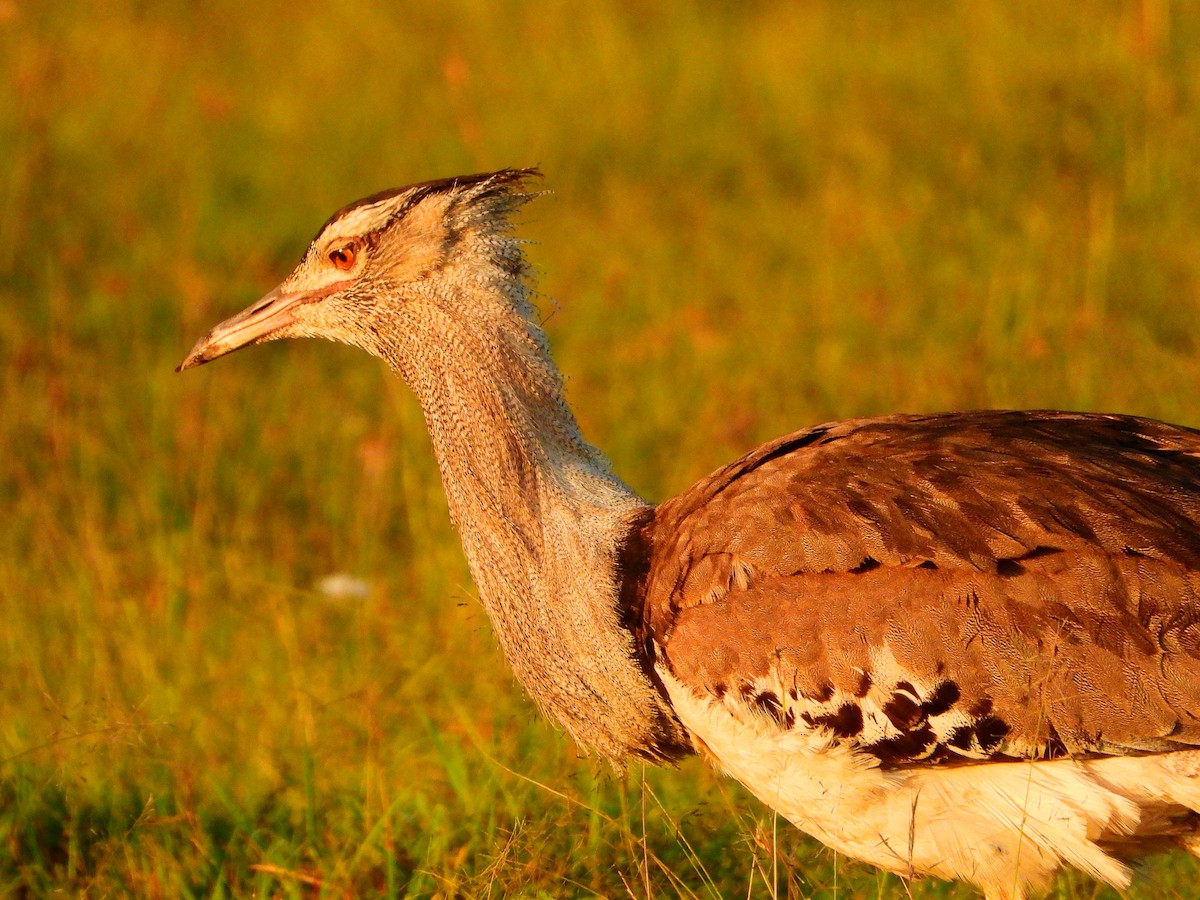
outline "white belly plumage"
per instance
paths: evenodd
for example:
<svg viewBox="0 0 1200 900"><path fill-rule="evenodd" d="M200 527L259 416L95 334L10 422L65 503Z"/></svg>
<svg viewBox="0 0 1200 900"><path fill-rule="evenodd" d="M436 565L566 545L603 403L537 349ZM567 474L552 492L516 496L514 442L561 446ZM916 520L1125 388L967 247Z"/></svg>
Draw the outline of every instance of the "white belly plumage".
<svg viewBox="0 0 1200 900"><path fill-rule="evenodd" d="M926 875L971 881L984 890L988 900L1021 900L1029 888L1043 886L1060 865L1071 865L1120 889L1130 885L1130 871L1119 859L1122 845L1153 843L1156 837L1179 832L1179 818L1200 812L1200 751L1078 760L1016 761L882 769L872 757L835 740L827 729L780 728L777 722L729 694L723 699L695 694L660 666L659 672L678 716L713 762L803 831L848 856L905 876ZM1195 853L1200 839L1170 839Z"/></svg>

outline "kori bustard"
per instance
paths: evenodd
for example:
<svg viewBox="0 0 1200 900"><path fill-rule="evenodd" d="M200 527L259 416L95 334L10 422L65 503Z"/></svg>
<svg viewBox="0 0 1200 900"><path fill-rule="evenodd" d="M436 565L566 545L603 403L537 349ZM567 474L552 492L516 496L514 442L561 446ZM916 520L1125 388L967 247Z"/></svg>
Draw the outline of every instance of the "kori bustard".
<svg viewBox="0 0 1200 900"><path fill-rule="evenodd" d="M252 343L304 335L346 342L379 357L407 382L420 402L469 566L503 651L528 693L582 745L609 759L671 760L699 751L801 829L850 856L907 876L925 874L973 882L992 900L1023 897L1065 863L1120 888L1131 880L1125 860L1175 844L1195 852L1200 842L1200 432L1137 417L1053 412L988 411L851 420L803 430L761 446L657 507L635 495L580 433L529 298L529 269L511 222L537 172L528 168L435 181L376 194L340 210L325 223L296 268L273 292L204 335L178 368L189 369Z"/></svg>

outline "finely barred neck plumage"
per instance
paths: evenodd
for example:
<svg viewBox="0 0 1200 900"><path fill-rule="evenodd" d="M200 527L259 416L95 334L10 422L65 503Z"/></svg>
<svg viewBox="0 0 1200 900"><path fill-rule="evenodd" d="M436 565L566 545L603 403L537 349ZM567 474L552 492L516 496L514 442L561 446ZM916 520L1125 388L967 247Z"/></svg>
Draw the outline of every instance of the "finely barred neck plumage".
<svg viewBox="0 0 1200 900"><path fill-rule="evenodd" d="M529 694L581 744L616 762L630 754L657 760L683 753L687 742L626 622L630 611L621 608L620 548L647 505L613 474L605 457L582 438L528 295L530 271L520 244L511 236L510 216L533 196L524 189L534 170L508 170L493 174L431 182L372 196L339 211L323 226L297 269L264 300L213 330L199 342L180 368L194 366L250 343L299 336L321 337L355 345L385 360L411 387L423 408L450 505L473 576L503 651Z"/></svg>

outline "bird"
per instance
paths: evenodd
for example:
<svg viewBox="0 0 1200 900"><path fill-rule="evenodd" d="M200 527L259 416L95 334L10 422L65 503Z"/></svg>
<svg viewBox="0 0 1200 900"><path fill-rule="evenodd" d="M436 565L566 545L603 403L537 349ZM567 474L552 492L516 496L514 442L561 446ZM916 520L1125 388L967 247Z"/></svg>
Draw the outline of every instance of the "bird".
<svg viewBox="0 0 1200 900"><path fill-rule="evenodd" d="M356 346L383 360L412 390L423 411L454 525L498 644L527 694L583 748L620 766L634 760L669 764L698 753L803 831L843 854L908 878L929 876L971 883L989 900L1021 900L1067 866L1121 889L1131 884L1131 862L1144 854L1177 847L1200 856L1200 431L1125 414L988 410L853 419L806 428L763 444L664 502L652 504L630 488L579 430L532 297L534 275L517 232L517 211L541 193L540 171L528 167L436 180L374 194L335 212L279 287L203 335L176 370L190 369L246 346L284 338L316 337Z"/></svg>

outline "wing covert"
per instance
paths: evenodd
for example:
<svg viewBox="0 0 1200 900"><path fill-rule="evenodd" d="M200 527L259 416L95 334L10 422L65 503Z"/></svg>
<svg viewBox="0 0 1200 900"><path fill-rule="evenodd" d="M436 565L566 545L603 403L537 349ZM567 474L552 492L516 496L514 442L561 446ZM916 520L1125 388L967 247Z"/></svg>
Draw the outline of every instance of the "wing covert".
<svg viewBox="0 0 1200 900"><path fill-rule="evenodd" d="M645 626L676 678L741 712L772 717L783 727L822 728L889 763L1161 750L1200 742L1200 593L1200 433L1132 417L1053 413L985 412L851 421L788 436L756 450L659 507L645 531L650 553L643 607Z"/></svg>

